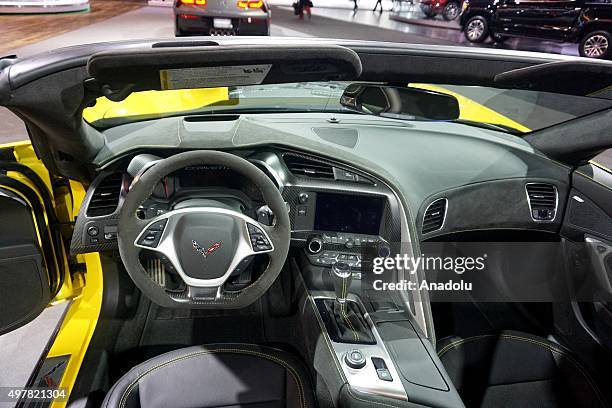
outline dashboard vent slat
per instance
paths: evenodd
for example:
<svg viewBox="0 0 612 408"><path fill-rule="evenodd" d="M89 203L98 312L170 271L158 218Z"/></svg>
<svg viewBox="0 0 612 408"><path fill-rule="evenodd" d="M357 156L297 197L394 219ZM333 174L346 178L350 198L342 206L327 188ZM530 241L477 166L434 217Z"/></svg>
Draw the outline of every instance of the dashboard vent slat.
<svg viewBox="0 0 612 408"><path fill-rule="evenodd" d="M529 183L525 185L528 201L532 219L537 222L550 222L554 220L556 214L558 199L558 193L556 188L554 185L545 183Z"/></svg>
<svg viewBox="0 0 612 408"><path fill-rule="evenodd" d="M87 216L90 217L104 216L114 213L118 206L120 197L122 178L122 174L118 173L114 173L105 177L95 188L90 200L87 210Z"/></svg>
<svg viewBox="0 0 612 408"><path fill-rule="evenodd" d="M425 211L423 219L422 232L424 234L439 230L443 227L444 222L448 205L448 201L445 197L434 201L429 205Z"/></svg>
<svg viewBox="0 0 612 408"><path fill-rule="evenodd" d="M294 175L300 177L305 177L323 179L334 179L334 172L332 166L322 162L317 161L307 158L295 155L290 155L288 154L283 156L284 161L289 171Z"/></svg>

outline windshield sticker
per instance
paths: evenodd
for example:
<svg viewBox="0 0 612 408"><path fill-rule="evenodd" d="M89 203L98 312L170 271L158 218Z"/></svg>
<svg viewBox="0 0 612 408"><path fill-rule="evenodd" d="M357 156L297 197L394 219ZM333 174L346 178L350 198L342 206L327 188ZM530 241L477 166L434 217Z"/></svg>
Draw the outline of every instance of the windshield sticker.
<svg viewBox="0 0 612 408"><path fill-rule="evenodd" d="M160 70L161 90L183 89L204 88L226 86L249 85L261 84L266 77L272 66L271 64L262 64L258 65L227 66L221 67L207 67Z"/></svg>

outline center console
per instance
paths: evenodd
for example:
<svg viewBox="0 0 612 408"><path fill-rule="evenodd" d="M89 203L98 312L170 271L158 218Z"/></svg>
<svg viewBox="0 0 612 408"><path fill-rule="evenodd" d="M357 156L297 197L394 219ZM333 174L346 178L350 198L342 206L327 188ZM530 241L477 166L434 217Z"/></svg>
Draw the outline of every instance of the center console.
<svg viewBox="0 0 612 408"><path fill-rule="evenodd" d="M341 182L295 178L285 174L278 178L283 180L282 193L288 205L292 227L292 247L295 255L293 268L306 288L302 305L307 346L316 372L328 389L335 406L374 406L380 404L393 407L411 406L462 407L463 403L438 358L435 349L422 329L423 325L417 318L420 298L414 294L375 290L371 282L379 276L373 274L370 262L373 256L386 257L402 253L402 242L411 242L405 225L406 221L396 196L385 184L374 181L368 184L346 186ZM389 271L384 280L395 281L400 280L400 271ZM372 175L356 175L355 179L376 180Z"/></svg>

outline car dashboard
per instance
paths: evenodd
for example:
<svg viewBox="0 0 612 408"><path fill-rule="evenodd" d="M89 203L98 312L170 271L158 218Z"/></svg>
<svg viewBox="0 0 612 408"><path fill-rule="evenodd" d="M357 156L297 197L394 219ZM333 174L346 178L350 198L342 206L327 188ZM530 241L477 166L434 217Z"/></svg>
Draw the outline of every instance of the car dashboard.
<svg viewBox="0 0 612 408"><path fill-rule="evenodd" d="M401 239L401 218L406 213L396 191L377 175L356 169L349 165L324 157L297 151L273 148L255 151L251 150L231 152L247 159L270 177L279 189L287 204L292 230L292 244L307 248L314 264L327 265L340 255L342 260L352 250L358 252L362 243L398 243ZM432 194L420 203L411 221L416 228L419 240L426 240L451 234L491 230L531 230L555 233L559 230L568 190L565 181L545 179L538 177L519 177L465 184ZM273 216L265 206L261 194L251 182L233 171L222 167L204 165L185 168L163 179L139 209L139 218L148 219L165 213L182 200L231 197L238 197L242 211L263 223L269 223ZM73 254L117 249L116 242L117 222L122 200L132 182L139 177L138 171L128 168L137 162L144 168L163 157L148 154L127 157L101 172L91 184L77 220L71 248ZM322 251L329 248L347 250L347 253L332 252ZM359 261L349 258L358 266Z"/></svg>

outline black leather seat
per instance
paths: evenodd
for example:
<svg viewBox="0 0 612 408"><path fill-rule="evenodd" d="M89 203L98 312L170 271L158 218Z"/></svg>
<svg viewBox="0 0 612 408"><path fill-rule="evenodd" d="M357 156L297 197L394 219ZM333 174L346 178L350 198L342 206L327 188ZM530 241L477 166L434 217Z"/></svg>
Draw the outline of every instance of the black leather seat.
<svg viewBox="0 0 612 408"><path fill-rule="evenodd" d="M241 344L223 344L221 345L197 346L173 351L153 358L135 367L122 377L111 389L104 400L103 407L133 408L137 407L156 408L185 408L238 407L260 408L278 407L306 408L316 406L308 373L302 364L292 356L277 349Z"/></svg>
<svg viewBox="0 0 612 408"><path fill-rule="evenodd" d="M519 332L506 331L499 334L477 336L465 338L447 338L438 344L438 354L467 407L540 407L608 407L605 398L596 382L586 369L569 350L539 337Z"/></svg>

